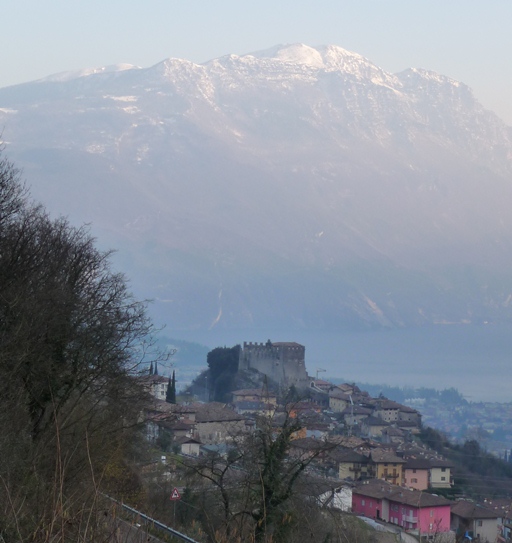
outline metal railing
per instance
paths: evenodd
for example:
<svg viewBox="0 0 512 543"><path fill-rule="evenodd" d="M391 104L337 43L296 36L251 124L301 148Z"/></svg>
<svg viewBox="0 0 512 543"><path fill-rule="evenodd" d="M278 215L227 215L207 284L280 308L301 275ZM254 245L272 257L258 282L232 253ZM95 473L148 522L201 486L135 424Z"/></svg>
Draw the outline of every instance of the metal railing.
<svg viewBox="0 0 512 543"><path fill-rule="evenodd" d="M118 505L123 509L131 513L148 522L153 526L159 529L172 535L172 536L187 542L190 543L200 543L195 540L184 534L164 524L157 520L152 518L145 514L127 505L122 503L115 499L107 495L104 494L102 495Z"/></svg>

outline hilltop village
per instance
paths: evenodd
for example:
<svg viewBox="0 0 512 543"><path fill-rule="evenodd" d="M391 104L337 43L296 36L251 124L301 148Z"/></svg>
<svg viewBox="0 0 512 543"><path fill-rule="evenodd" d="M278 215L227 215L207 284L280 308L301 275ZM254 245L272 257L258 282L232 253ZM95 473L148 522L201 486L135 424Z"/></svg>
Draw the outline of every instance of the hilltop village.
<svg viewBox="0 0 512 543"><path fill-rule="evenodd" d="M244 343L242 347L220 350L223 356L237 354L236 377L230 380L223 374L223 379L235 384L260 379L259 386L231 390L224 401L196 401L190 392L170 401L169 387L175 387L174 379L160 376L152 369L150 375L142 377L153 399L146 409L147 439L167 452L197 463L195 470L204 476L204 463L216 459L207 471L208 484L219 487L219 480L212 475L219 462L226 467L222 473L237 473L229 459L237 456L242 439L261 431L262 426L268 429L271 443L290 430L286 450L286 466L301 466L302 493L308 495L323 507L334 508L430 540L451 542L474 539L483 542L509 541L511 537L512 501L507 499L468 500L451 492L454 485L453 463L425 445L419 438L422 431L422 416L419 411L383 397L373 397L353 384L336 384L309 376L306 371L304 347L296 342ZM207 384L208 374L202 377Z"/></svg>

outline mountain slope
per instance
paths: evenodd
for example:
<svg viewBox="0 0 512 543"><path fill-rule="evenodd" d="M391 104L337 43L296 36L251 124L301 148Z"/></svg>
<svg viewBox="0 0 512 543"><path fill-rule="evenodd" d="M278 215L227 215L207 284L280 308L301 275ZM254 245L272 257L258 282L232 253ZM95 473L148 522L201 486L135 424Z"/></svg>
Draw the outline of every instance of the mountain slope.
<svg viewBox="0 0 512 543"><path fill-rule="evenodd" d="M315 48L297 44L241 56L229 55L200 65L172 58L146 69L123 66L55 77L0 90L0 116L9 155L23 168L36 196L53 210L93 224L100 238L121 249L118 258L132 279L136 292L156 299L155 312L174 329L239 328L275 327L280 329L415 325L436 322L475 322L510 319L511 272L512 130L479 104L467 86L430 71L412 69L391 75L361 56L333 46Z"/></svg>

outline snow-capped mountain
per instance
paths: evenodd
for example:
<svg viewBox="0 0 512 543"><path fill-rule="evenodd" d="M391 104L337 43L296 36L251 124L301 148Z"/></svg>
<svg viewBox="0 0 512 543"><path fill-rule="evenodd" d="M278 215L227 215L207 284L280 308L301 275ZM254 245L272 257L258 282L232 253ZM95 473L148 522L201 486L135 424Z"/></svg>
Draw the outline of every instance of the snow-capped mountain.
<svg viewBox="0 0 512 543"><path fill-rule="evenodd" d="M405 326L436 322L475 322L509 319L512 296L512 129L478 103L468 86L432 71L411 69L392 75L358 54L333 46L315 48L296 43L242 56L228 55L200 65L173 57L147 69L125 65L60 74L31 83L0 89L0 121L9 156L22 168L35 196L54 212L69 215L73 222L91 222L102 243L121 248L117 257L132 279L135 292L156 299L155 310L174 329L221 327L332 328L365 325Z"/></svg>

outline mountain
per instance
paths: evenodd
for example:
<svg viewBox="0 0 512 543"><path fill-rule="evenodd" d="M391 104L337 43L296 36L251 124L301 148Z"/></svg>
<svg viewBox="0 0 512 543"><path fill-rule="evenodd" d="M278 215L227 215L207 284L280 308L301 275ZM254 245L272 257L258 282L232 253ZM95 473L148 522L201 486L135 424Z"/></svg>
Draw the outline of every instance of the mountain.
<svg viewBox="0 0 512 543"><path fill-rule="evenodd" d="M466 85L429 70L411 69L391 75L362 56L335 46L314 48L297 43L241 56L230 55L199 64L172 58L146 69L125 65L62 74L0 90L0 119L8 156L22 168L35 196L53 212L68 215L73 222L90 222L101 243L119 249L115 260L131 279L136 294L155 299L152 311L174 333L207 330L272 330L337 330L351 328L420 326L435 323L474 323L510 321L512 294L512 129L480 104Z"/></svg>

